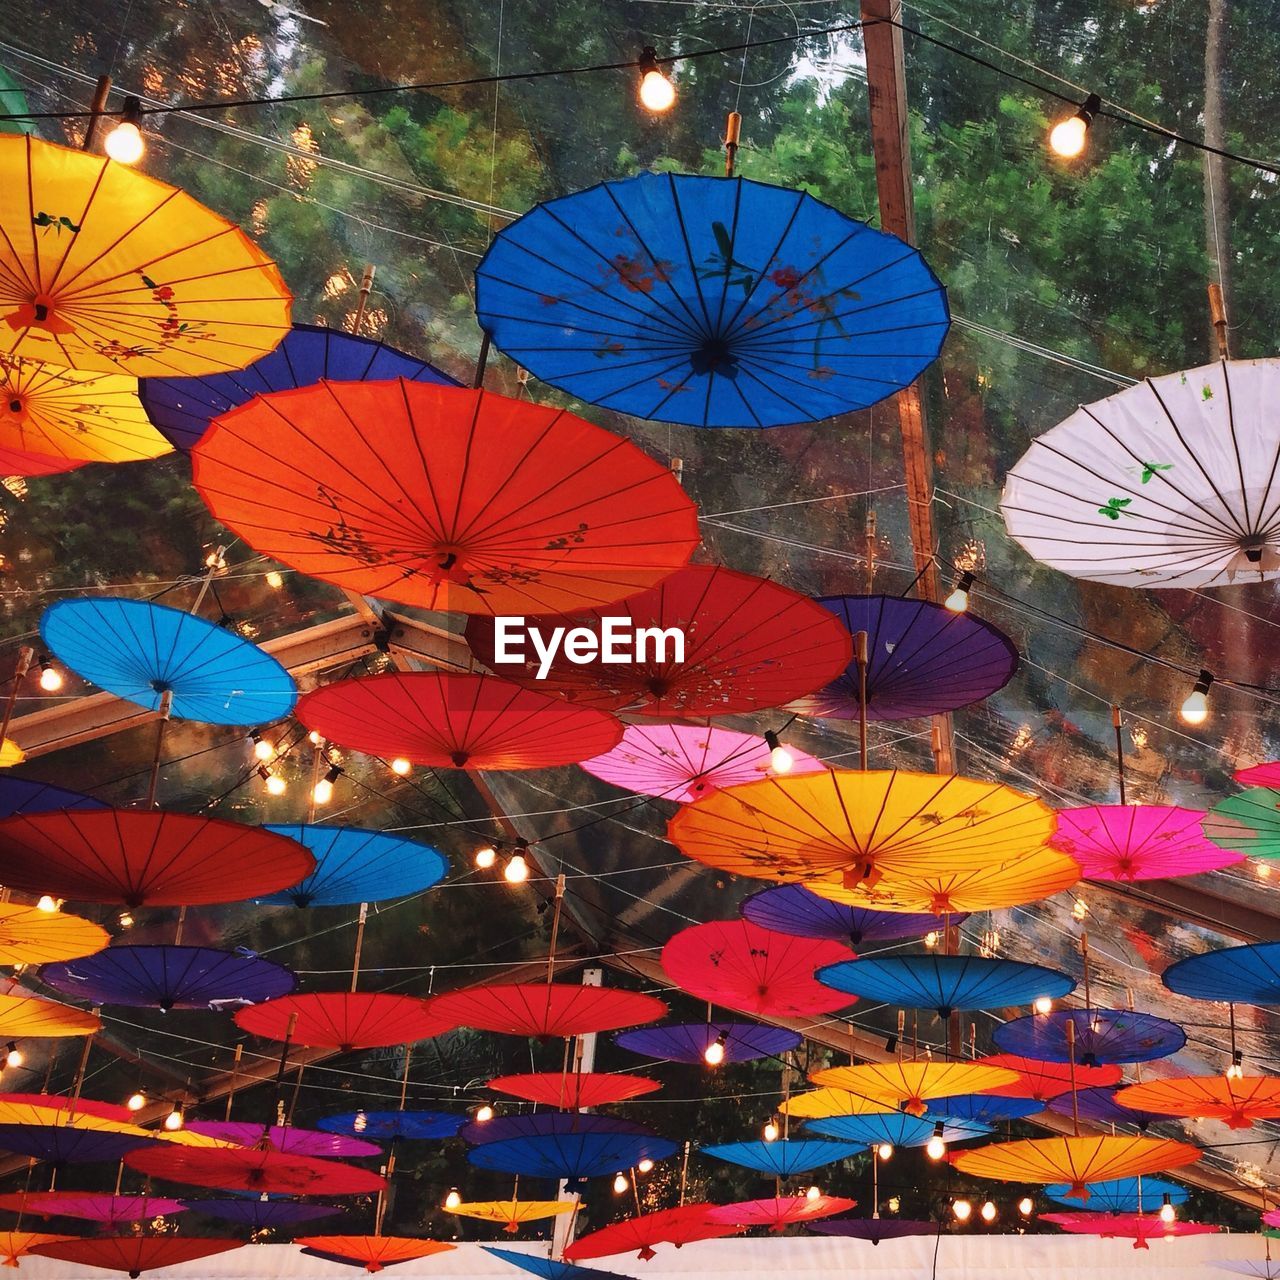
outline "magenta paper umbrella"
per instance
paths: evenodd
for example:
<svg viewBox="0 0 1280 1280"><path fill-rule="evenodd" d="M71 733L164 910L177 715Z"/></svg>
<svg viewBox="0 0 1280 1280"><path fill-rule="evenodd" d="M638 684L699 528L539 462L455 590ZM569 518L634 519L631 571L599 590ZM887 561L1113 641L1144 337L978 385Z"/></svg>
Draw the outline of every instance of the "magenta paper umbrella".
<svg viewBox="0 0 1280 1280"><path fill-rule="evenodd" d="M1235 781L1245 787L1258 787L1275 788L1280 787L1280 761L1268 761L1236 770L1233 775Z"/></svg>
<svg viewBox="0 0 1280 1280"><path fill-rule="evenodd" d="M620 743L609 752L583 762L581 767L600 779L635 793L662 797L680 803L691 803L712 791L777 775L771 763L772 748L762 736L716 728L668 724L628 725ZM818 760L789 746L786 751L793 763L783 772L815 772L826 767Z"/></svg>
<svg viewBox="0 0 1280 1280"><path fill-rule="evenodd" d="M1158 805L1102 805L1059 810L1057 831L1049 843L1081 864L1084 877L1098 880L1133 881L1188 876L1216 870L1245 860L1242 853L1213 844L1202 832L1205 811Z"/></svg>

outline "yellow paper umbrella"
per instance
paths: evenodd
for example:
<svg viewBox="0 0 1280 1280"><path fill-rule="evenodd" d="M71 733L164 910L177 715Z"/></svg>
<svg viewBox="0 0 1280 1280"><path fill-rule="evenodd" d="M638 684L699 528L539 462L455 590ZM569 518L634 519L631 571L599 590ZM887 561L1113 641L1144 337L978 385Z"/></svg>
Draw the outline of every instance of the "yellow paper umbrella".
<svg viewBox="0 0 1280 1280"><path fill-rule="evenodd" d="M792 1096L781 1103L778 1108L779 1113L799 1119L823 1119L835 1117L893 1113L898 1109L896 1101L870 1097L838 1088L825 1087Z"/></svg>
<svg viewBox="0 0 1280 1280"><path fill-rule="evenodd" d="M668 837L686 856L733 874L785 882L831 881L847 888L983 868L1029 855L1043 847L1055 829L1055 814L1044 802L1000 784L954 776L895 771L831 771L771 778L726 789L681 809L669 823Z"/></svg>
<svg viewBox="0 0 1280 1280"><path fill-rule="evenodd" d="M91 955L105 948L110 942L110 935L99 926L78 916L61 912L46 912L34 907L11 903L0 903L0 965L38 964L75 959Z"/></svg>
<svg viewBox="0 0 1280 1280"><path fill-rule="evenodd" d="M895 1104L908 1114L917 1116L925 1114L928 1099L980 1093L1014 1083L1019 1076L1012 1070L969 1062L949 1062L919 1060L830 1068L813 1073L809 1078L817 1085L848 1092L873 1101L878 1100Z"/></svg>
<svg viewBox="0 0 1280 1280"><path fill-rule="evenodd" d="M1280 1118L1280 1078L1259 1076L1229 1078L1224 1075L1178 1077L1149 1081L1118 1090L1113 1099L1123 1106L1160 1115L1192 1117L1221 1120L1234 1129L1249 1128L1255 1120Z"/></svg>
<svg viewBox="0 0 1280 1280"><path fill-rule="evenodd" d="M126 373L132 376L197 376L241 368L272 350L288 331L291 299L276 267L241 230L178 189L101 156L17 134L0 135L0 353L75 369Z"/></svg>
<svg viewBox="0 0 1280 1280"><path fill-rule="evenodd" d="M73 1238L64 1235L19 1231L0 1231L0 1265L12 1268L19 1268L19 1259L27 1254L37 1245L64 1241Z"/></svg>
<svg viewBox="0 0 1280 1280"><path fill-rule="evenodd" d="M80 1036L96 1032L101 1027L100 1019L93 1014L72 1007L26 995L10 993L0 995L0 1041L27 1038Z"/></svg>
<svg viewBox="0 0 1280 1280"><path fill-rule="evenodd" d="M25 753L21 747L11 739L5 738L0 741L0 768L7 768L22 762L25 758Z"/></svg>
<svg viewBox="0 0 1280 1280"><path fill-rule="evenodd" d="M479 1202L462 1202L456 1205L445 1205L446 1211L459 1215L503 1224L506 1233L515 1233L522 1223L548 1218L571 1211L576 1207L576 1201L522 1201L514 1200Z"/></svg>
<svg viewBox="0 0 1280 1280"><path fill-rule="evenodd" d="M1036 1183L1069 1183L1068 1195L1087 1201L1089 1183L1143 1175L1185 1166L1199 1160L1201 1153L1195 1146L1171 1140L1141 1136L1108 1135L1104 1136L1062 1136L991 1144L978 1149L961 1152L953 1157L954 1167L965 1174L1005 1181Z"/></svg>

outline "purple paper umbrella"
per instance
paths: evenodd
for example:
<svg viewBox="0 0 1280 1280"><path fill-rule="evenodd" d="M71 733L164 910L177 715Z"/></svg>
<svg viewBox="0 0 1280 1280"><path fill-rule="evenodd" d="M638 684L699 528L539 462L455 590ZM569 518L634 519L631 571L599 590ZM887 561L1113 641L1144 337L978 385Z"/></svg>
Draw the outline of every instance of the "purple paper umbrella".
<svg viewBox="0 0 1280 1280"><path fill-rule="evenodd" d="M92 1221L117 1226L174 1214L185 1209L184 1203L174 1199L148 1195L97 1194L74 1191L47 1191L49 1192L12 1193L0 1196L0 1209L46 1218L63 1217Z"/></svg>
<svg viewBox="0 0 1280 1280"><path fill-rule="evenodd" d="M328 1158L356 1158L383 1154L381 1147L372 1142L322 1130L298 1128L291 1126L267 1126L250 1122L193 1120L185 1126L193 1132L244 1146L266 1145L277 1151L302 1156Z"/></svg>
<svg viewBox="0 0 1280 1280"><path fill-rule="evenodd" d="M968 613L957 613L927 601L877 595L823 597L818 601L838 617L852 634L864 630L868 635L867 718L880 721L916 718L952 711L985 699L1008 683L1018 666L1018 653L1011 640L992 625ZM847 720L858 718L860 697L858 665L854 662L837 679L820 690L791 704L789 709L804 715Z"/></svg>
<svg viewBox="0 0 1280 1280"><path fill-rule="evenodd" d="M872 1245L878 1245L882 1240L940 1234L939 1224L925 1221L873 1217L869 1218L832 1218L808 1224L810 1230L828 1235L868 1240Z"/></svg>
<svg viewBox="0 0 1280 1280"><path fill-rule="evenodd" d="M709 1064L708 1050L717 1045L724 1052L717 1062L727 1064L780 1055L799 1046L802 1036L786 1029L739 1022L711 1022L707 1023L665 1024L626 1031L614 1036L615 1044L629 1051L653 1058L693 1064Z"/></svg>
<svg viewBox="0 0 1280 1280"><path fill-rule="evenodd" d="M1115 1101L1113 1088L1103 1086L1081 1089L1074 1094L1080 1119L1106 1125L1135 1125L1143 1133L1151 1123L1169 1119L1168 1116L1129 1108ZM1067 1092L1053 1099L1048 1105L1049 1110L1068 1116L1073 1115L1072 1094Z"/></svg>
<svg viewBox="0 0 1280 1280"><path fill-rule="evenodd" d="M144 945L136 946L114 946L83 959L44 965L40 971L41 979L59 991L97 1005L114 1004L158 1008L165 1013L173 1009L204 1009L251 1004L288 994L296 987L296 978L289 970L250 953L192 946Z"/></svg>
<svg viewBox="0 0 1280 1280"><path fill-rule="evenodd" d="M992 1039L1002 1052L1031 1058L1040 1061L1064 1063L1071 1060L1072 1053L1066 1029L1068 1022L1074 1026L1075 1060L1082 1066L1144 1062L1166 1057L1180 1050L1186 1043L1186 1033L1176 1024L1150 1014L1116 1009L1061 1009L1045 1014L1033 1014L1013 1020L996 1027Z"/></svg>
<svg viewBox="0 0 1280 1280"><path fill-rule="evenodd" d="M190 1211L232 1222L241 1223L255 1230L295 1224L333 1215L344 1211L343 1206L329 1204L307 1203L286 1199L264 1199L257 1197L186 1200L183 1205Z"/></svg>
<svg viewBox="0 0 1280 1280"><path fill-rule="evenodd" d="M105 803L87 795L50 784L16 777L6 776L0 778L0 819L30 813L74 809L95 809L108 807Z"/></svg>
<svg viewBox="0 0 1280 1280"><path fill-rule="evenodd" d="M141 1135L92 1129L82 1129L67 1125L16 1124L0 1124L0 1150L49 1162L55 1166L68 1164L118 1160L131 1151L159 1144L159 1139Z"/></svg>
<svg viewBox="0 0 1280 1280"><path fill-rule="evenodd" d="M831 901L798 884L784 884L753 893L740 904L740 915L758 926L793 936L836 940L857 946L864 942L918 938L943 929L946 922L941 916L878 911ZM960 913L949 916L949 923L956 927L968 917Z"/></svg>

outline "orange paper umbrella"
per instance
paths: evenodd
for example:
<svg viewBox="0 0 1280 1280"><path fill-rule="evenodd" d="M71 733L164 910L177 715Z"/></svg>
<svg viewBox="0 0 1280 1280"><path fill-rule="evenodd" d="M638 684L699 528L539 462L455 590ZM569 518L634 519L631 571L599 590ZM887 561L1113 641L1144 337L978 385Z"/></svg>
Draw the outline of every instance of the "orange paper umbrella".
<svg viewBox="0 0 1280 1280"><path fill-rule="evenodd" d="M386 1189L387 1179L368 1170L333 1160L285 1154L268 1148L208 1147L158 1145L129 1153L124 1162L145 1174L175 1182L231 1190L302 1195L327 1195L368 1194Z"/></svg>
<svg viewBox="0 0 1280 1280"><path fill-rule="evenodd" d="M8 966L38 964L82 958L99 952L110 943L110 935L98 925L77 916L59 911L51 912L10 902L0 904L0 965Z"/></svg>
<svg viewBox="0 0 1280 1280"><path fill-rule="evenodd" d="M655 997L617 989L578 985L525 983L519 984L486 984L434 997L429 1003L433 1014L453 1025L511 1035L547 1038L561 1038L634 1026L654 1021L666 1014L667 1005Z"/></svg>
<svg viewBox="0 0 1280 1280"><path fill-rule="evenodd" d="M644 1095L660 1089L662 1083L653 1079L628 1074L587 1072L546 1072L495 1077L488 1082L488 1087L498 1092L562 1110L574 1110L608 1105Z"/></svg>
<svg viewBox="0 0 1280 1280"><path fill-rule="evenodd" d="M413 1043L442 1034L459 1025L443 1016L430 1001L408 996L358 992L321 992L286 996L237 1010L235 1020L243 1030L274 1040L344 1051Z"/></svg>
<svg viewBox="0 0 1280 1280"><path fill-rule="evenodd" d="M1190 1144L1145 1136L1109 1135L1105 1136L1060 1136L992 1144L956 1154L951 1161L961 1173L1004 1181L1069 1184L1067 1195L1088 1201L1088 1183L1153 1173L1185 1166L1200 1160L1201 1152Z"/></svg>
<svg viewBox="0 0 1280 1280"><path fill-rule="evenodd" d="M1220 1120L1233 1129L1248 1129L1256 1120L1280 1118L1280 1078L1257 1076L1228 1077L1223 1075L1164 1078L1133 1085L1117 1091L1113 1099L1123 1106L1155 1114Z"/></svg>
<svg viewBox="0 0 1280 1280"><path fill-rule="evenodd" d="M898 1107L898 1100L879 1097L872 1097L840 1088L824 1087L797 1094L783 1100L777 1109L781 1113L800 1119L824 1119L846 1116L879 1115L896 1111Z"/></svg>
<svg viewBox="0 0 1280 1280"><path fill-rule="evenodd" d="M0 995L0 1040L12 1040L21 1038L68 1037L93 1034L101 1027L101 1020L94 1014L54 1002L31 996L11 993Z"/></svg>
<svg viewBox="0 0 1280 1280"><path fill-rule="evenodd" d="M426 1239L379 1235L363 1236L339 1235L295 1237L294 1243L333 1259L361 1266L368 1272L377 1272L388 1266L453 1250L456 1246L450 1243Z"/></svg>
<svg viewBox="0 0 1280 1280"><path fill-rule="evenodd" d="M336 681L303 696L295 710L299 721L332 742L390 760L399 757L424 767L488 770L535 769L573 763L610 750L622 738L623 725L611 715L586 708L575 708L555 698L489 676L460 673L416 672L393 673Z"/></svg>
<svg viewBox="0 0 1280 1280"><path fill-rule="evenodd" d="M291 298L275 266L242 231L179 190L124 164L17 133L0 136L0 352L64 367L148 376L198 375L240 368L276 347L288 330Z"/></svg>
<svg viewBox="0 0 1280 1280"><path fill-rule="evenodd" d="M195 485L215 516L259 551L310 575L349 589L431 609L502 615L547 614L611 603L646 589L686 563L699 542L696 509L670 471L628 441L560 409L480 391L403 380L328 383L260 396L218 418L192 452Z"/></svg>
<svg viewBox="0 0 1280 1280"><path fill-rule="evenodd" d="M512 1199L504 1201L462 1202L456 1205L445 1205L446 1212L501 1224L506 1233L515 1234L521 1224L556 1216L574 1210L577 1206L576 1200L538 1201L521 1201Z"/></svg>
<svg viewBox="0 0 1280 1280"><path fill-rule="evenodd" d="M134 1280L144 1271L167 1268L243 1247L245 1240L187 1237L166 1234L158 1236L105 1236L49 1242L33 1247L30 1252L81 1266L96 1267L124 1272Z"/></svg>
<svg viewBox="0 0 1280 1280"><path fill-rule="evenodd" d="M827 883L848 889L918 883L923 876L978 870L1030 855L1044 846L1054 829L1055 815L1042 801L997 783L906 771L834 771L773 778L736 787L683 807L669 823L668 837L685 855L724 871L756 878L805 883L821 893Z"/></svg>
<svg viewBox="0 0 1280 1280"><path fill-rule="evenodd" d="M817 1085L856 1094L868 1099L895 1103L908 1114L919 1116L926 1112L928 1099L967 1094L978 1094L1016 1081L1016 1073L1005 1068L985 1066L978 1063L920 1060L830 1068L813 1073L809 1078Z"/></svg>
<svg viewBox="0 0 1280 1280"><path fill-rule="evenodd" d="M763 1225L780 1234L790 1224L812 1221L849 1211L856 1207L856 1201L846 1198L821 1195L811 1197L807 1195L794 1195L760 1199L714 1206L708 1209L706 1217L713 1222L730 1224L740 1227Z"/></svg>
<svg viewBox="0 0 1280 1280"><path fill-rule="evenodd" d="M708 1215L714 1205L703 1203L689 1203L677 1207L644 1214L612 1224L580 1237L564 1250L565 1261L575 1262L635 1251L639 1259L647 1261L656 1255L654 1246L661 1243L680 1245L698 1240L718 1238L734 1234L740 1229L734 1224L713 1222Z"/></svg>
<svg viewBox="0 0 1280 1280"><path fill-rule="evenodd" d="M12 1268L19 1268L19 1259L30 1252L39 1245L72 1239L73 1237L50 1234L20 1231L0 1231L0 1265Z"/></svg>
<svg viewBox="0 0 1280 1280"><path fill-rule="evenodd" d="M1117 1084L1124 1074L1120 1066L1112 1064L1086 1066L1049 1062L1012 1054L996 1054L980 1060L981 1065L1004 1068L1017 1072L1017 1079L1011 1083L986 1090L989 1094L1013 1098L1026 1098L1044 1102L1075 1090L1106 1087Z"/></svg>

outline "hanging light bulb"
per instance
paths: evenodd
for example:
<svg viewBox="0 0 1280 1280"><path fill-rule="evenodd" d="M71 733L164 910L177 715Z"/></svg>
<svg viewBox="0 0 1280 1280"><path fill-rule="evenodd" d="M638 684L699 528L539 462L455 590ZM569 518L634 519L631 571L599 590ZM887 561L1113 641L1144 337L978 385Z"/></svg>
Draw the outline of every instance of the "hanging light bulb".
<svg viewBox="0 0 1280 1280"><path fill-rule="evenodd" d="M726 1055L725 1045L726 1041L726 1035L722 1030L713 1042L709 1043L704 1051L704 1060L710 1066L718 1066L723 1063Z"/></svg>
<svg viewBox="0 0 1280 1280"><path fill-rule="evenodd" d="M474 860L476 867L480 869L488 869L494 866L497 858L497 850L490 846L484 846L475 853Z"/></svg>
<svg viewBox="0 0 1280 1280"><path fill-rule="evenodd" d="M891 1196L887 1202L887 1207L890 1212L895 1214L899 1212L901 1207L900 1197L896 1196Z"/></svg>
<svg viewBox="0 0 1280 1280"><path fill-rule="evenodd" d="M270 570L265 575L266 584L271 588L277 590L283 587L284 579L282 573L277 570Z"/></svg>
<svg viewBox="0 0 1280 1280"><path fill-rule="evenodd" d="M1089 913L1089 909L1087 904L1082 898L1076 898L1073 903L1072 912L1073 918L1078 921L1083 921Z"/></svg>
<svg viewBox="0 0 1280 1280"><path fill-rule="evenodd" d="M362 1110L356 1113L353 1122L353 1128L355 1132L363 1132L367 1129L368 1119L367 1113Z"/></svg>
<svg viewBox="0 0 1280 1280"><path fill-rule="evenodd" d="M625 1193L629 1188L629 1184L628 1180L624 1174L620 1172L615 1176L613 1183L613 1189L616 1194L620 1195Z"/></svg>
<svg viewBox="0 0 1280 1280"><path fill-rule="evenodd" d="M639 100L646 109L656 114L664 113L671 108L675 101L676 91L672 82L663 72L658 63L656 50L646 45L637 64L641 74L639 89Z"/></svg>
<svg viewBox="0 0 1280 1280"><path fill-rule="evenodd" d="M6 1052L5 1063L6 1067L15 1068L20 1067L24 1061L24 1055L14 1041L9 1041Z"/></svg>
<svg viewBox="0 0 1280 1280"><path fill-rule="evenodd" d="M127 1109L131 1112L136 1112L141 1110L146 1105L147 1099L145 1095L141 1090L137 1090L129 1096L126 1102Z"/></svg>
<svg viewBox="0 0 1280 1280"><path fill-rule="evenodd" d="M876 1149L876 1154L881 1161L886 1161L892 1158L894 1151L894 1147L889 1142L882 1142Z"/></svg>
<svg viewBox="0 0 1280 1280"><path fill-rule="evenodd" d="M958 576L952 591L943 602L945 608L954 613L962 613L967 612L969 605L969 593L974 581L974 574L969 571L962 571Z"/></svg>
<svg viewBox="0 0 1280 1280"><path fill-rule="evenodd" d="M122 929L127 929L132 927L135 922L135 917L127 910L121 912L118 916L118 923Z"/></svg>
<svg viewBox="0 0 1280 1280"><path fill-rule="evenodd" d="M480 1105L475 1112L475 1120L481 1123L485 1123L492 1119L494 1115L494 1108L490 1105L486 1103Z"/></svg>
<svg viewBox="0 0 1280 1280"><path fill-rule="evenodd" d="M787 774L794 766L794 756L781 742L776 732L772 730L766 730L763 736L766 744L770 749L770 769L777 774Z"/></svg>
<svg viewBox="0 0 1280 1280"><path fill-rule="evenodd" d="M1235 1048L1232 1052L1232 1061L1225 1071L1225 1077L1230 1080L1235 1080L1242 1079L1244 1075L1243 1066L1243 1051Z"/></svg>
<svg viewBox="0 0 1280 1280"><path fill-rule="evenodd" d="M393 773L401 777L408 776L412 770L412 765L410 761L401 757L397 757L390 761L390 768Z"/></svg>
<svg viewBox="0 0 1280 1280"><path fill-rule="evenodd" d="M508 882L516 884L526 882L529 876L529 865L522 852L528 846L518 845L516 849L508 859L503 871L504 877Z"/></svg>
<svg viewBox="0 0 1280 1280"><path fill-rule="evenodd" d="M1214 680L1213 674L1202 669L1191 693L1182 704L1180 710L1181 719L1186 723L1192 725L1201 725L1208 719L1207 693Z"/></svg>
<svg viewBox="0 0 1280 1280"><path fill-rule="evenodd" d="M1046 996L1036 998L1033 1004L1033 1009L1036 1014L1044 1015L1050 1013L1053 1008L1053 1002L1051 998Z"/></svg>
<svg viewBox="0 0 1280 1280"><path fill-rule="evenodd" d="M780 1128L776 1116L771 1116L764 1126L762 1132L763 1139L767 1142L773 1142L777 1140L780 1134Z"/></svg>
<svg viewBox="0 0 1280 1280"><path fill-rule="evenodd" d="M42 689L48 692L56 692L64 686L64 678L61 672L52 662L49 655L45 654L40 656L39 663L40 667L39 684Z"/></svg>
<svg viewBox="0 0 1280 1280"><path fill-rule="evenodd" d="M943 1122L939 1121L935 1124L933 1132L926 1145L926 1153L929 1158L935 1161L941 1160L945 1156L947 1148L944 1136L944 1127Z"/></svg>
<svg viewBox="0 0 1280 1280"><path fill-rule="evenodd" d="M651 1172L654 1167L654 1161L647 1157L640 1159L636 1166L637 1173L645 1174Z"/></svg>
<svg viewBox="0 0 1280 1280"><path fill-rule="evenodd" d="M1018 1203L1018 1209L1020 1214L1025 1217L1031 1216L1034 1210L1034 1202L1030 1196L1024 1196Z"/></svg>
<svg viewBox="0 0 1280 1280"><path fill-rule="evenodd" d="M124 99L120 122L105 136L104 149L111 159L123 164L135 164L145 153L145 143L139 128L141 117L141 103L138 97L131 95Z"/></svg>
<svg viewBox="0 0 1280 1280"><path fill-rule="evenodd" d="M333 799L334 784L344 771L337 765L330 765L324 776L316 783L313 789L312 798L317 805L327 805Z"/></svg>
<svg viewBox="0 0 1280 1280"><path fill-rule="evenodd" d="M931 931L925 934L923 941L927 949L934 949L938 945L939 939L939 935L938 931Z"/></svg>
<svg viewBox="0 0 1280 1280"><path fill-rule="evenodd" d="M972 1212L972 1203L966 1199L956 1199L952 1205L952 1211L956 1220L963 1223L968 1221Z"/></svg>
<svg viewBox="0 0 1280 1280"><path fill-rule="evenodd" d="M258 770L259 775L263 778L266 791L271 795L276 796L283 795L287 789L286 780L269 769L263 764Z"/></svg>
<svg viewBox="0 0 1280 1280"><path fill-rule="evenodd" d="M165 1117L163 1125L166 1130L171 1132L175 1132L183 1128L184 1122L184 1116L181 1104L175 1103L170 1113Z"/></svg>
<svg viewBox="0 0 1280 1280"><path fill-rule="evenodd" d="M308 740L312 746L319 747L323 745L324 739L322 735L316 730L311 730L308 735Z"/></svg>
<svg viewBox="0 0 1280 1280"><path fill-rule="evenodd" d="M1159 1210L1159 1218L1162 1223L1169 1224L1175 1221L1176 1217L1176 1211L1171 1199L1171 1193L1164 1193L1161 1206Z"/></svg>
<svg viewBox="0 0 1280 1280"><path fill-rule="evenodd" d="M52 913L59 910L59 900L47 894L41 896L38 900L36 904L37 909L43 912Z"/></svg>
<svg viewBox="0 0 1280 1280"><path fill-rule="evenodd" d="M981 1205L980 1213L982 1218L985 1222L990 1223L994 1221L997 1215L997 1209L995 1205L992 1201L988 1200Z"/></svg>
<svg viewBox="0 0 1280 1280"><path fill-rule="evenodd" d="M810 1185L805 1193L805 1198L811 1202L820 1198L822 1194L820 1187L816 1185Z"/></svg>
<svg viewBox="0 0 1280 1280"><path fill-rule="evenodd" d="M453 1209L458 1207L463 1202L459 1190L455 1187L450 1189L445 1198L443 1206L447 1209Z"/></svg>
<svg viewBox="0 0 1280 1280"><path fill-rule="evenodd" d="M1096 94L1089 94L1084 104L1072 115L1055 123L1049 134L1049 147L1057 155L1066 159L1078 157L1084 150L1090 125L1094 116L1101 107L1101 98Z"/></svg>
<svg viewBox="0 0 1280 1280"><path fill-rule="evenodd" d="M253 753L256 759L264 763L271 760L275 753L274 744L269 740L262 737L257 729L251 731L249 736L253 746Z"/></svg>

